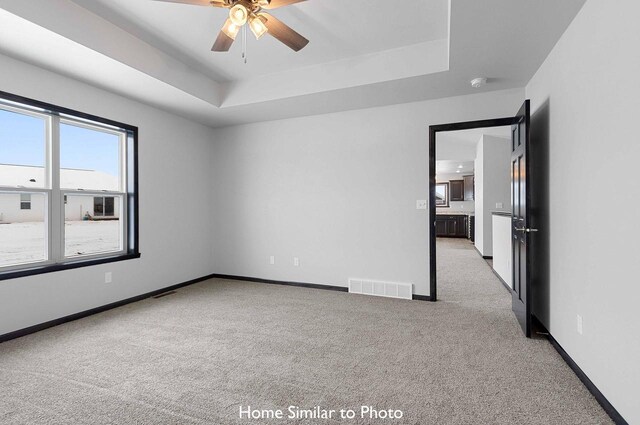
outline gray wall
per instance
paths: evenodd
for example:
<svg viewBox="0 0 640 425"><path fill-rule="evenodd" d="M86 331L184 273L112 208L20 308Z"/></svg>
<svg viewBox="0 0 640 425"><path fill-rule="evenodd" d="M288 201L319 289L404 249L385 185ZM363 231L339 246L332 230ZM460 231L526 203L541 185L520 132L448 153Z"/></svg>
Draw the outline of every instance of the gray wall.
<svg viewBox="0 0 640 425"><path fill-rule="evenodd" d="M640 423L640 338L638 334L638 301L640 297L640 247L637 241L640 229L637 211L640 206L640 189L636 164L640 154L637 125L640 108L640 57L639 2L632 0L615 1L589 0L526 88L528 97L532 100L532 138L538 156L549 159L549 168L534 170L543 186L538 188L537 203L549 206L550 214L534 225L542 230L541 245L549 257L535 268L545 270L537 282L536 313L558 341L629 423ZM577 315L583 316L583 335L577 332Z"/></svg>
<svg viewBox="0 0 640 425"><path fill-rule="evenodd" d="M493 256L492 217L492 211L496 210L499 203L503 205L502 210L510 210L511 206L510 186L511 182L510 169L510 161L511 155L510 140L492 136L483 135L477 146L477 155L475 163L476 175L475 183L476 191L475 246L483 256Z"/></svg>
<svg viewBox="0 0 640 425"><path fill-rule="evenodd" d="M429 295L428 210L416 210L416 199L428 199L428 125L515 115L524 98L522 89L438 100L226 128L218 132L212 157L215 186L212 216L215 221L214 256L215 270L219 273L342 286L352 277L413 283L416 294ZM300 267L293 266L293 257L300 257ZM276 265L268 264L271 255L276 256Z"/></svg>
<svg viewBox="0 0 640 425"><path fill-rule="evenodd" d="M140 196L140 245L142 255L140 259L4 281L0 281L0 334L6 333L99 306L212 273L211 258L212 247L209 236L212 232L209 214L211 203L211 169L210 158L213 130L144 105L21 62L0 55L0 78L2 90L137 126L140 132L139 146ZM107 270L113 272L113 284L104 284L104 274Z"/></svg>

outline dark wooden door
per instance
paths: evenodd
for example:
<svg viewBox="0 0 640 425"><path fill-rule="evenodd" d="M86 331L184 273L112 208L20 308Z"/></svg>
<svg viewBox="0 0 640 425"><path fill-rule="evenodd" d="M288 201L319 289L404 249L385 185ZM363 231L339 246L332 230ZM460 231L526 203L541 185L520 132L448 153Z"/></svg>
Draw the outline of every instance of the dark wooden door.
<svg viewBox="0 0 640 425"><path fill-rule="evenodd" d="M450 201L464 201L464 180L453 180L449 182L450 186Z"/></svg>
<svg viewBox="0 0 640 425"><path fill-rule="evenodd" d="M531 317L530 268L532 252L529 248L530 236L536 229L530 229L530 195L531 165L529 161L530 105L528 99L516 115L512 131L511 183L512 197L512 255L513 275L512 308L526 336L531 337Z"/></svg>
<svg viewBox="0 0 640 425"><path fill-rule="evenodd" d="M473 201L474 199L474 176L464 176L464 201Z"/></svg>

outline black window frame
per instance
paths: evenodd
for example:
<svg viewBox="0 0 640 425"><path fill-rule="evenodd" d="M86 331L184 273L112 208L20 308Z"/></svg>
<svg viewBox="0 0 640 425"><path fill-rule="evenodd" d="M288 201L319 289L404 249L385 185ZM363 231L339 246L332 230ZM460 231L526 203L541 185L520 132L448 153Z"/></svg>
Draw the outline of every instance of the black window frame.
<svg viewBox="0 0 640 425"><path fill-rule="evenodd" d="M45 113L60 116L70 116L78 119L118 128L126 132L128 165L126 186L127 208L126 222L127 230L127 251L112 256L106 255L100 258L86 259L75 259L59 263L16 270L0 271L0 281L66 270L140 258L141 254L139 248L139 182L138 159L138 127L128 124L67 108L14 94L0 91L0 100L41 110Z"/></svg>

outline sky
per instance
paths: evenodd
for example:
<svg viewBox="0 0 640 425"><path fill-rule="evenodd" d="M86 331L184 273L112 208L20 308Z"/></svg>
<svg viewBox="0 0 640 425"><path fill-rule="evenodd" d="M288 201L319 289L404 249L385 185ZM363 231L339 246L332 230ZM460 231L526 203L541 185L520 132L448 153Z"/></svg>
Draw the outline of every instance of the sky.
<svg viewBox="0 0 640 425"><path fill-rule="evenodd" d="M119 138L114 135L65 124L60 125L60 145L61 167L101 171L117 177L119 169ZM45 121L31 116L0 110L0 164L10 164L36 166L44 166L45 158Z"/></svg>

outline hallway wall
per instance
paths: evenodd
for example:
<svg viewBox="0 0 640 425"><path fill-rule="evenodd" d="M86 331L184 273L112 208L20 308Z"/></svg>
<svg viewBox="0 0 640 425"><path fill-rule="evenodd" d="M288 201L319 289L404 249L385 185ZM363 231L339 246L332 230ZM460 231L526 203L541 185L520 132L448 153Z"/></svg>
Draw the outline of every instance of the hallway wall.
<svg viewBox="0 0 640 425"><path fill-rule="evenodd" d="M510 163L511 153L510 140L487 135L483 135L477 146L477 154L475 162L476 177L475 182L476 193L475 198L475 246L483 256L489 257L493 256L493 245L492 210L510 210L511 203L510 194ZM502 208L498 208L497 204L502 204Z"/></svg>
<svg viewBox="0 0 640 425"><path fill-rule="evenodd" d="M537 181L543 184L536 196L537 206L549 207L549 215L533 225L543 231L535 239L547 256L536 268L544 272L536 281L535 312L556 339L629 423L640 423L640 344L637 309L640 292L640 248L637 242L640 226L637 216L640 200L636 163L640 155L637 124L640 111L640 56L637 52L640 41L638 22L640 3L635 0L621 0L614 3L604 0L588 0L585 5L527 87L526 92L532 103L532 138L537 154L549 160L549 169L535 169ZM577 315L583 318L583 335L577 332ZM611 202L623 207L612 210Z"/></svg>

